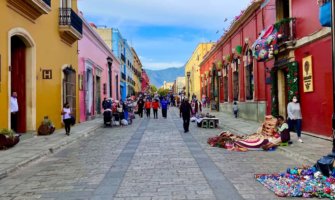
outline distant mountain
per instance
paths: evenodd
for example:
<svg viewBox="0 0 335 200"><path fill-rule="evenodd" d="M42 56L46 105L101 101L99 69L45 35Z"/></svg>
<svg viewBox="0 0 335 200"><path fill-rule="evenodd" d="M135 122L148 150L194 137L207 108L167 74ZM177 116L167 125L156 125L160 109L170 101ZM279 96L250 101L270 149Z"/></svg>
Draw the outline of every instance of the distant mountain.
<svg viewBox="0 0 335 200"><path fill-rule="evenodd" d="M173 82L177 77L184 76L185 72L185 65L184 67L176 68L169 68L161 70L153 70L145 69L150 79L150 83L154 85L158 88L162 86L164 83L164 81L171 82Z"/></svg>

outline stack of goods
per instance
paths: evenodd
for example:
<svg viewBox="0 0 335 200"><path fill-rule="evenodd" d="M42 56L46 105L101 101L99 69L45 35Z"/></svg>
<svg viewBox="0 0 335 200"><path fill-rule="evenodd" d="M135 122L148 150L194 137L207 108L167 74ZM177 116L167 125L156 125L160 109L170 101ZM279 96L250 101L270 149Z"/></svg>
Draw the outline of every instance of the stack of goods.
<svg viewBox="0 0 335 200"><path fill-rule="evenodd" d="M266 187L272 191L278 196L283 197L301 197L310 198L314 197L321 198L326 198L335 199L335 171L333 170L332 174L328 177L324 176L316 167L304 167L300 168L287 169L286 173L276 174L259 174L255 175L255 178Z"/></svg>
<svg viewBox="0 0 335 200"><path fill-rule="evenodd" d="M275 131L276 127L277 119L272 116L266 116L265 121L262 125L257 132L249 135L235 135L229 132L224 132L217 136L209 138L207 142L210 146L215 147L225 148L229 150L239 151L258 150L262 150L261 147L269 143L269 139L274 138L277 134Z"/></svg>

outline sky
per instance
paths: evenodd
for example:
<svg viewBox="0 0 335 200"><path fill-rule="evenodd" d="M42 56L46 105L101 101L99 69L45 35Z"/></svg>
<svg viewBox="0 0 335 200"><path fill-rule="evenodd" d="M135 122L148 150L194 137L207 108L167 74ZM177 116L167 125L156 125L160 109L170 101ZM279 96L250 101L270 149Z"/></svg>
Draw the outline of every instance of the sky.
<svg viewBox="0 0 335 200"><path fill-rule="evenodd" d="M140 58L144 68L157 70L172 67L180 67L184 66L192 54L198 44L202 42L216 42L222 35L225 28L229 27L235 16L239 15L241 11L247 7L251 0L78 0L78 7L88 22L92 22L97 26L104 26L118 28L123 36L136 51Z"/></svg>

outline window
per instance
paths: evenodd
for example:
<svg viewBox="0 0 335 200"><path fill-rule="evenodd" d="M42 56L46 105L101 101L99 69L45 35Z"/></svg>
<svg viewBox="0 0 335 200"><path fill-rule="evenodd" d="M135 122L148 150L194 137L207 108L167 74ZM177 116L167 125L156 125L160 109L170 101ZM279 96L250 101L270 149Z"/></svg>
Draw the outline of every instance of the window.
<svg viewBox="0 0 335 200"><path fill-rule="evenodd" d="M253 68L253 64L252 51L249 49L248 49L245 56L245 81L246 79L245 83L246 95L246 100L253 100L254 92L254 83Z"/></svg>
<svg viewBox="0 0 335 200"><path fill-rule="evenodd" d="M239 74L238 69L240 61L238 58L236 59L234 59L232 65L233 77L232 75L233 81L233 99L234 101L238 101L239 95Z"/></svg>
<svg viewBox="0 0 335 200"><path fill-rule="evenodd" d="M224 95L224 101L227 102L228 102L228 72L229 64L225 64L227 65L224 65L223 70L223 79Z"/></svg>

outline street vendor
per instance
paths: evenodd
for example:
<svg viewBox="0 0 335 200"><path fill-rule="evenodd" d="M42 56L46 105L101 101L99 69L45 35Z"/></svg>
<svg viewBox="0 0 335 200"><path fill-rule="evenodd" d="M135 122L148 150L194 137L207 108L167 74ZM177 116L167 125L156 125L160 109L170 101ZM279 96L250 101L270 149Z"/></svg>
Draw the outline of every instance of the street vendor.
<svg viewBox="0 0 335 200"><path fill-rule="evenodd" d="M289 127L285 120L283 116L278 116L277 119L277 133L279 134L277 137L269 139L269 143L261 147L265 150L268 150L273 147L277 146L281 143L286 143L290 141L290 136Z"/></svg>

